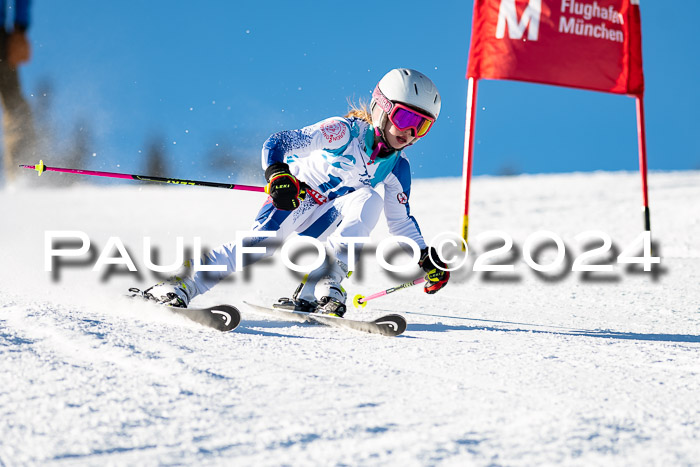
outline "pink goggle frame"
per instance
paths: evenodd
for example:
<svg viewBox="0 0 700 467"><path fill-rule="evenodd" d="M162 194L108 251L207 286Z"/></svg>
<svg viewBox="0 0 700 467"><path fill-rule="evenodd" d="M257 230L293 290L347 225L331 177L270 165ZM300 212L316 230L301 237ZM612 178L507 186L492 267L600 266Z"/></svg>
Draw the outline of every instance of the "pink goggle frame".
<svg viewBox="0 0 700 467"><path fill-rule="evenodd" d="M435 120L433 117L415 110L403 104L389 101L377 85L373 93L373 97L378 104L387 115L392 124L402 131L410 129L414 129L414 137L419 138L425 136L431 128Z"/></svg>

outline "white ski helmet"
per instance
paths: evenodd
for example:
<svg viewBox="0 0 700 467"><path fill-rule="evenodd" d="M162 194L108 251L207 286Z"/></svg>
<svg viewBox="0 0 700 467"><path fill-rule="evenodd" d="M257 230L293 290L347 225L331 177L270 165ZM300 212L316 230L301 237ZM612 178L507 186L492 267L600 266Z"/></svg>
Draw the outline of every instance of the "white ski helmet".
<svg viewBox="0 0 700 467"><path fill-rule="evenodd" d="M430 115L436 120L439 116L441 105L440 95L434 83L424 74L415 70L404 68L398 68L390 71L379 81L375 89L370 105L370 109L372 116L372 122L375 128L379 130L384 137L383 132L388 116L385 111L386 106L379 103L383 96L393 103L401 103ZM374 110L379 105L381 112Z"/></svg>

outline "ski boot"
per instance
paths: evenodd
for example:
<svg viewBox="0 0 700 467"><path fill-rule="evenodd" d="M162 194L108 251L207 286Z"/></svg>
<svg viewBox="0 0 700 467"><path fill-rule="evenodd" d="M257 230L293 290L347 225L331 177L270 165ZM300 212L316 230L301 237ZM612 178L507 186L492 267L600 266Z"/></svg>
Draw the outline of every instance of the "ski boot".
<svg viewBox="0 0 700 467"><path fill-rule="evenodd" d="M316 300L309 300L301 298L299 296L306 280L306 276L303 282L299 285L290 298L286 297L279 298L277 303L273 304L273 308L277 308L292 311L296 311L309 313L314 311L317 306Z"/></svg>
<svg viewBox="0 0 700 467"><path fill-rule="evenodd" d="M190 300L187 290L187 285L180 277L172 277L165 281L157 284L149 288L142 292L142 296L148 300L152 300L160 304L180 308L187 308Z"/></svg>
<svg viewBox="0 0 700 467"><path fill-rule="evenodd" d="M315 311L317 304L314 300L313 302L302 299L296 298L294 296L291 298L284 297L277 300L279 301L273 305L273 308L277 308L292 311L296 311L305 312L309 313Z"/></svg>
<svg viewBox="0 0 700 467"><path fill-rule="evenodd" d="M328 296L325 296L319 299L317 308L315 310L316 313L342 318L345 313L346 313L347 309L345 304L336 298Z"/></svg>
<svg viewBox="0 0 700 467"><path fill-rule="evenodd" d="M315 287L315 293L321 297L318 301L318 305L315 311L318 313L339 317L343 317L347 309L345 303L347 299L347 294L345 290L340 284L343 278L347 277L346 272L342 275L332 272L320 278Z"/></svg>
<svg viewBox="0 0 700 467"><path fill-rule="evenodd" d="M296 304L301 303L304 307L304 311L319 313L342 317L346 310L345 302L347 298L347 293L341 285L342 281L350 275L347 265L343 261L335 260L321 266L305 276L302 282L291 297ZM318 299L315 297L323 297Z"/></svg>

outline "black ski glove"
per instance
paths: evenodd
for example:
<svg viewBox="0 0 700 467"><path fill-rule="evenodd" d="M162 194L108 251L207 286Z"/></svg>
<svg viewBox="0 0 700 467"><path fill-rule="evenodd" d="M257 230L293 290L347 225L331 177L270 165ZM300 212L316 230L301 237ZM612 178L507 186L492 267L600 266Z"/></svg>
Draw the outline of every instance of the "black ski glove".
<svg viewBox="0 0 700 467"><path fill-rule="evenodd" d="M265 188L265 192L269 194L272 199L273 204L277 209L289 211L296 209L301 204L306 194L305 189L305 185L294 177L289 171L289 167L286 163L278 162L269 166L264 173L268 183Z"/></svg>
<svg viewBox="0 0 700 467"><path fill-rule="evenodd" d="M429 294L434 294L446 285L450 276L450 272L440 269L439 267L445 268L448 266L443 262L441 261L435 248L429 248L431 249L426 248L421 251L421 256L418 264L426 273L426 284L423 291Z"/></svg>

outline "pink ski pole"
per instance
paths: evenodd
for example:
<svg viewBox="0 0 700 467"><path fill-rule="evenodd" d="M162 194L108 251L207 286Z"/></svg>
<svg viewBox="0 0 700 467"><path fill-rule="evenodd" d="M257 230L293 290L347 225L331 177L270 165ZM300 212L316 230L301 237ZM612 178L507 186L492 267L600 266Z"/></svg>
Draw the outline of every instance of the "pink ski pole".
<svg viewBox="0 0 700 467"><path fill-rule="evenodd" d="M378 292L366 297L360 294L356 295L353 299L353 305L357 308L365 307L368 301L384 296L402 289L408 288L425 282L427 278L423 277L420 277L412 281Z"/></svg>
<svg viewBox="0 0 700 467"><path fill-rule="evenodd" d="M107 172L51 167L44 165L43 160L37 165L20 165L20 167L38 171L39 176L45 171L52 171L76 174L114 178L129 179L150 182L158 182L179 185L201 186L241 190L259 192L265 192L265 187L234 184L226 184L213 182L179 179L141 175Z"/></svg>

